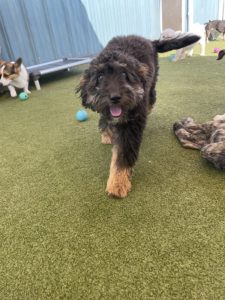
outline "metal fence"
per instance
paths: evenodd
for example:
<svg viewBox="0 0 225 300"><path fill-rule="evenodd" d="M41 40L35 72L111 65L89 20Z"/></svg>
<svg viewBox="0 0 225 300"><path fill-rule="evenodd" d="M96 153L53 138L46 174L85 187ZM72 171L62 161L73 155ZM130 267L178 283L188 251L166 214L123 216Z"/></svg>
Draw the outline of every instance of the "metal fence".
<svg viewBox="0 0 225 300"><path fill-rule="evenodd" d="M6 60L12 60L21 56L27 66L43 63L65 57L69 58L74 57L90 56L98 53L111 37L116 35L137 34L147 37L152 38L158 37L160 33L160 0L52 0L0 0L0 46L2 50L1 57Z"/></svg>
<svg viewBox="0 0 225 300"><path fill-rule="evenodd" d="M163 0L51 0L0 0L0 38L1 58L7 60L12 60L20 56L22 57L26 65L30 66L55 60L65 58L83 57L94 55L100 51L113 36L121 35L136 34L152 39L160 37L161 23L161 4ZM221 11L224 6L225 0L182 0L184 11L183 16L184 20L188 14L188 5L192 2L193 12L193 22L204 23L211 19L218 19L222 16Z"/></svg>
<svg viewBox="0 0 225 300"><path fill-rule="evenodd" d="M193 0L193 22L195 23L199 23L203 24L209 21L210 20L220 19L221 18L221 14L222 4L221 6L222 1L220 0Z"/></svg>

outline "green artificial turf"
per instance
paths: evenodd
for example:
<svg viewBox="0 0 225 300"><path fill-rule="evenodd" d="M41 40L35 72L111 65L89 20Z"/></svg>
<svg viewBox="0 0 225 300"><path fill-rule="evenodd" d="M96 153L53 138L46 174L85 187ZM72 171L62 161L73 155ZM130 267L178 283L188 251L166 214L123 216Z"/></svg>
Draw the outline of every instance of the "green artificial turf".
<svg viewBox="0 0 225 300"><path fill-rule="evenodd" d="M81 72L61 73L55 76L41 79L42 90L37 92L33 86L29 100L22 102L18 99L11 99L7 93L0 97L0 300L14 299L151 299L225 299L225 172L216 169L202 158L199 152L182 148L172 132L173 123L188 115L200 122L210 120L215 114L225 114L225 60L216 61L216 55L212 53L213 47L225 48L225 41L207 43L207 53L205 57L197 56L177 62L169 62L167 53L160 57L160 71L157 88L157 103L149 119L132 181L132 190L128 197L122 200L115 200L105 194L111 156L111 146L100 144L97 114L89 111L89 121L79 123L74 118L75 112L81 108L79 98L74 95L74 89L80 78Z"/></svg>

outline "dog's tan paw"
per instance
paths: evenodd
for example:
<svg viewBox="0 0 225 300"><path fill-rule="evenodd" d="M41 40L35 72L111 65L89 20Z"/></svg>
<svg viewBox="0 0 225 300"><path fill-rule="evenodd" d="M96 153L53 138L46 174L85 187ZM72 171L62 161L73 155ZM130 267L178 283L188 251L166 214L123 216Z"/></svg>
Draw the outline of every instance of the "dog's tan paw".
<svg viewBox="0 0 225 300"><path fill-rule="evenodd" d="M131 182L128 175L120 172L114 176L110 176L107 183L106 192L110 195L120 198L122 198L126 197L128 193L131 189Z"/></svg>
<svg viewBox="0 0 225 300"><path fill-rule="evenodd" d="M114 196L118 198L123 198L127 196L129 191L131 190L131 183L126 186L121 185L123 184L119 184L112 186L114 185L108 185L107 183L106 193L107 191L108 195Z"/></svg>

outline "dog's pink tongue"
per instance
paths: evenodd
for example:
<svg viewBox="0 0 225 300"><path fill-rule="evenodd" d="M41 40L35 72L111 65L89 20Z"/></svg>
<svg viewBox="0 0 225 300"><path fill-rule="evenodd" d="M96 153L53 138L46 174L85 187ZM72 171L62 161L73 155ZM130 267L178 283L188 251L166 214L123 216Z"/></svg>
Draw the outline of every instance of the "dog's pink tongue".
<svg viewBox="0 0 225 300"><path fill-rule="evenodd" d="M122 111L121 107L118 105L114 105L110 107L110 112L113 117L119 117L121 115Z"/></svg>

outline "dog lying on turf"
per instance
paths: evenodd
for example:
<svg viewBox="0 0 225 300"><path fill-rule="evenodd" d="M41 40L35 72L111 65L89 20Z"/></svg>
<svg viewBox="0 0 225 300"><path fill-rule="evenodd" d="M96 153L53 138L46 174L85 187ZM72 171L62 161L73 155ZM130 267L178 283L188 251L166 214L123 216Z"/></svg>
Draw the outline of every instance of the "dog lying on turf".
<svg viewBox="0 0 225 300"><path fill-rule="evenodd" d="M28 93L32 93L28 90L29 80L29 75L25 67L22 63L22 59L18 58L15 62L8 62L0 60L0 86L5 87L3 86L8 87L9 92L11 97L16 97L17 93L15 88L23 89L25 93L30 94Z"/></svg>
<svg viewBox="0 0 225 300"><path fill-rule="evenodd" d="M215 167L219 169L225 170L225 114L223 115L218 115L213 118L213 120L202 124L198 124L194 122L192 118L187 118L175 123L173 126L173 129L175 134L181 143L183 147L201 150L201 155L209 161L214 164Z"/></svg>
<svg viewBox="0 0 225 300"><path fill-rule="evenodd" d="M177 39L172 39L164 41L158 40L153 41L137 36L115 37L108 44L98 56L91 62L90 67L86 70L77 90L80 94L82 99L82 103L84 107L92 109L100 114L99 126L101 133L101 140L103 144L113 144L111 165L106 190L108 194L121 198L126 196L131 189L131 180L132 170L138 157L139 150L148 114L151 110L156 100L156 95L155 88L158 71L158 52L164 52L184 47L198 41L200 37L191 34L189 35L181 36Z"/></svg>

